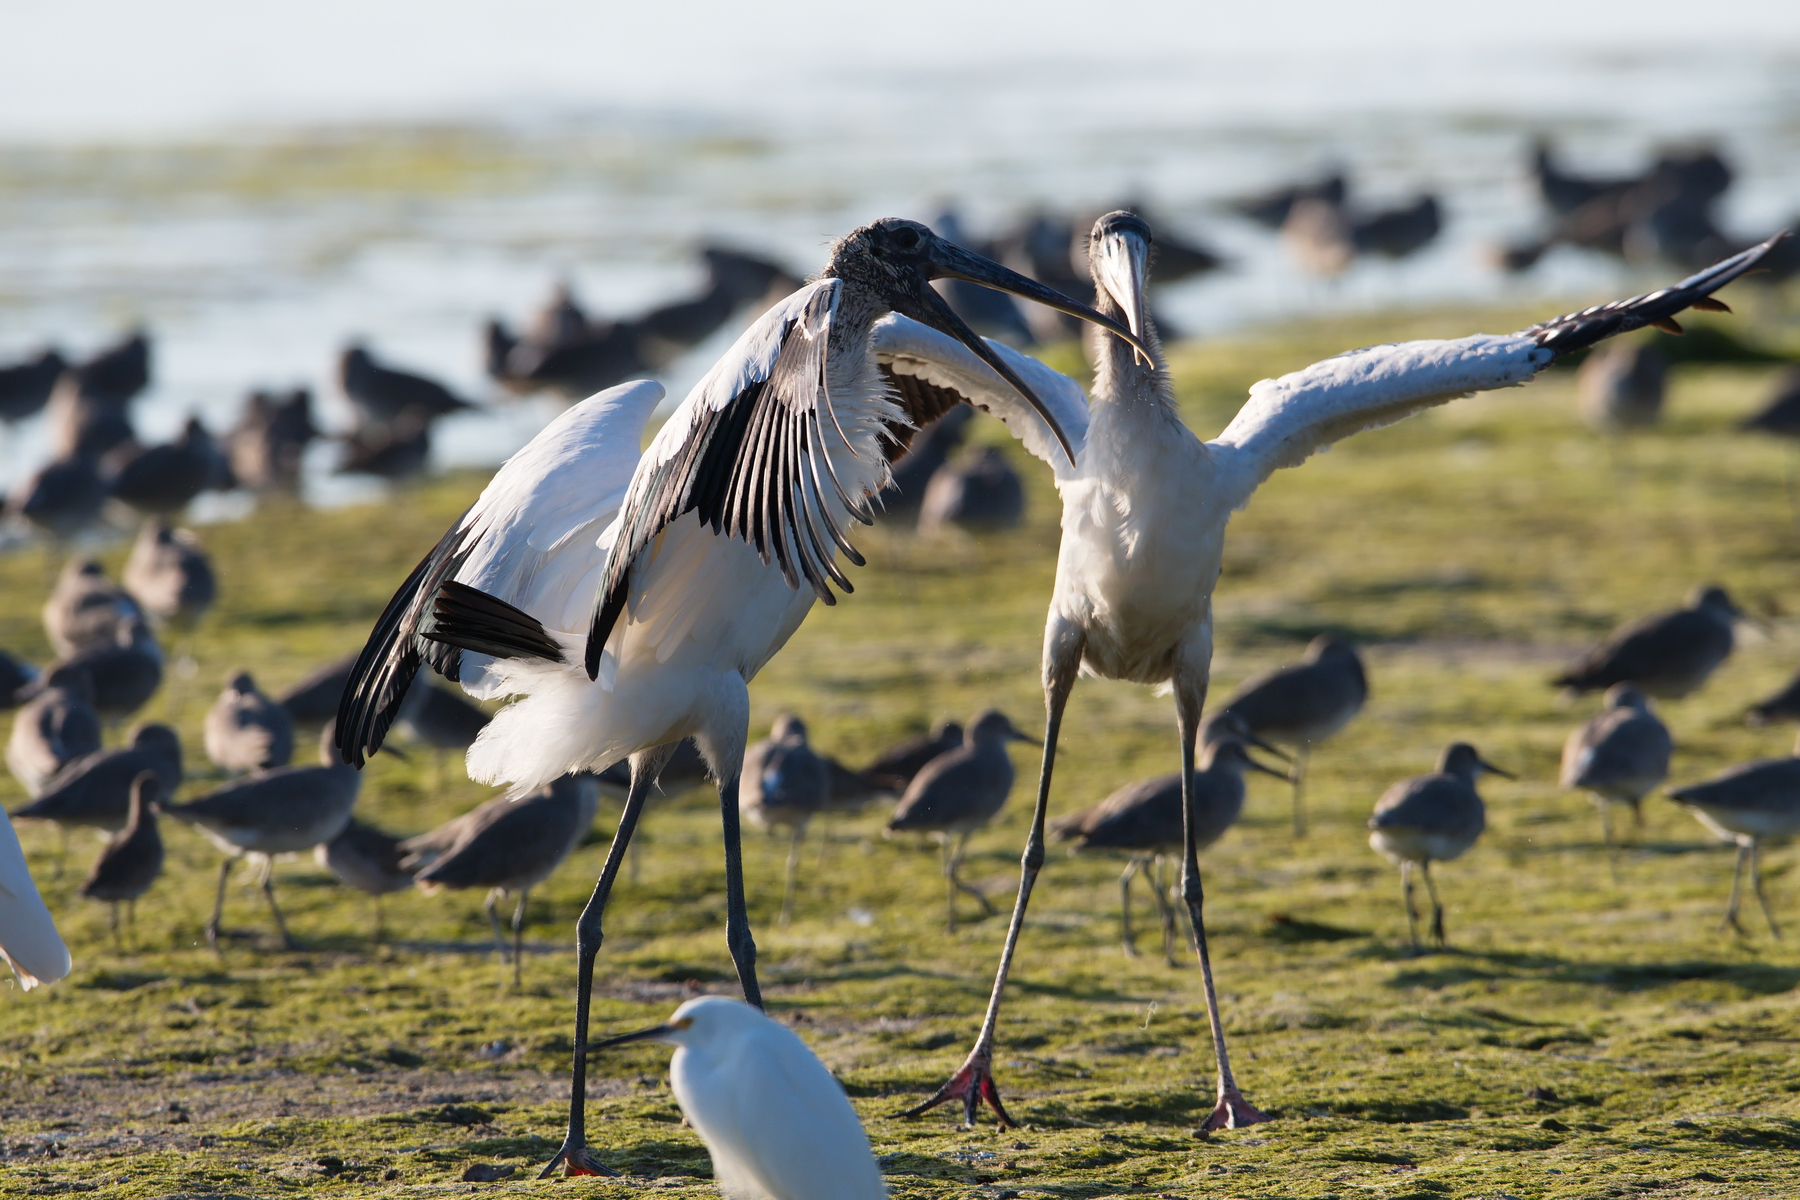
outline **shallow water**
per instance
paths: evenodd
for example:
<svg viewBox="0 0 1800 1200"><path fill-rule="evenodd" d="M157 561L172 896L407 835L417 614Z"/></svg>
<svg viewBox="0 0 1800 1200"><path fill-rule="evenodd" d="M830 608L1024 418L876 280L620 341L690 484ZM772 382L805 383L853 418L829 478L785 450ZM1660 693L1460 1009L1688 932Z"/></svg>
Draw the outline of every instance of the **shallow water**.
<svg viewBox="0 0 1800 1200"><path fill-rule="evenodd" d="M1140 198L1165 227L1226 252L1232 269L1169 288L1160 305L1177 332L1192 336L1308 313L1507 299L1592 302L1672 278L1575 251L1555 251L1531 273L1509 281L1486 264L1487 249L1540 219L1522 166L1532 136L1552 133L1571 167L1595 173L1630 170L1662 143L1705 138L1720 143L1739 174L1724 209L1729 230L1760 235L1800 210L1800 48L1778 38L1751 47L1624 52L1594 48L1515 53L1218 54L1135 63L1056 61L993 68L828 70L807 79L775 78L752 95L728 90L632 107L515 103L500 118L220 124L79 141L45 130L0 145L0 361L48 340L81 354L140 321L156 334L155 386L135 407L143 439L168 437L193 410L223 429L250 387L313 384L326 424L347 425L350 410L329 382L335 352L348 336L366 336L382 358L435 375L474 398L498 398L480 373L479 322L490 313L521 319L563 277L593 312L626 313L679 295L699 282L690 247L707 236L774 256L801 274L816 269L831 236L888 212L927 217L952 200L978 235L1035 206L1088 211ZM1302 275L1271 234L1222 212L1220 202L1333 165L1350 169L1357 194L1371 204L1405 201L1418 188L1438 189L1448 212L1446 234L1411 261L1364 261L1335 282ZM433 454L440 465L498 463L556 411L545 401L445 420ZM0 488L42 459L45 436L36 420L0 433ZM308 490L323 503L365 498L379 485L329 477L333 448L315 447ZM678 396L735 334L730 328L670 368L665 381Z"/></svg>

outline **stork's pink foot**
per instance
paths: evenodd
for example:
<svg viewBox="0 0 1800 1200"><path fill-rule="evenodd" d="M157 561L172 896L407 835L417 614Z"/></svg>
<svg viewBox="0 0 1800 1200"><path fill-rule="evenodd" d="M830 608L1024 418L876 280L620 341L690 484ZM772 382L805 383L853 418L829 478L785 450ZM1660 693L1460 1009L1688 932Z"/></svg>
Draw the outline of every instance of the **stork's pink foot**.
<svg viewBox="0 0 1800 1200"><path fill-rule="evenodd" d="M972 1053L958 1072L931 1097L921 1104L897 1114L901 1117L915 1117L952 1100L960 1101L964 1109L964 1127L974 1128L980 1104L984 1101L994 1110L999 1129L1014 1128L1016 1124L1005 1110L992 1075L990 1054L978 1051Z"/></svg>
<svg viewBox="0 0 1800 1200"><path fill-rule="evenodd" d="M1239 1090L1234 1087L1227 1090L1222 1090L1215 1108L1201 1127L1201 1133L1208 1133L1220 1129L1239 1128L1267 1121L1272 1118L1259 1110L1246 1099Z"/></svg>

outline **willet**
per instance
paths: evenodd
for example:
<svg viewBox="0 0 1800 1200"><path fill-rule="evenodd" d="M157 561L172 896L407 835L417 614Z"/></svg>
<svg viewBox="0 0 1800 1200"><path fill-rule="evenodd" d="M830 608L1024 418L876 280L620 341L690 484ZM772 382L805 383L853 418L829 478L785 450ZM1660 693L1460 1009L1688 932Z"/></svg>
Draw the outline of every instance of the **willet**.
<svg viewBox="0 0 1800 1200"><path fill-rule="evenodd" d="M1261 673L1244 682L1216 712L1239 717L1249 731L1261 738L1296 747L1297 759L1292 773L1293 821L1296 837L1306 833L1303 787L1312 748L1337 733L1362 710L1369 692L1365 668L1355 647L1347 641L1325 634L1311 642L1302 661Z"/></svg>
<svg viewBox="0 0 1800 1200"><path fill-rule="evenodd" d="M401 868L413 870L415 883L428 894L440 889L487 888L484 910L493 929L497 949L504 962L508 949L496 910L497 901L509 892L518 896L512 921L514 987L521 984L522 929L530 889L547 879L578 846L591 827L597 810L598 787L591 775L568 775L521 797L498 796L440 828L401 843Z"/></svg>
<svg viewBox="0 0 1800 1200"><path fill-rule="evenodd" d="M42 350L35 357L0 366L0 421L14 423L33 415L45 406L57 380L68 364L54 348Z"/></svg>
<svg viewBox="0 0 1800 1200"><path fill-rule="evenodd" d="M144 617L130 613L119 621L112 644L95 644L60 660L49 669L52 674L67 669L80 670L91 679L93 690L93 708L105 719L119 721L130 717L149 700L161 683L163 674L162 652Z"/></svg>
<svg viewBox="0 0 1800 1200"><path fill-rule="evenodd" d="M340 354L337 382L345 395L369 423L380 425L392 424L410 410L428 418L476 407L434 380L378 364L362 344L352 344Z"/></svg>
<svg viewBox="0 0 1800 1200"><path fill-rule="evenodd" d="M949 462L930 477L921 503L917 527L925 533L951 525L974 531L988 531L1011 528L1023 520L1024 498L1022 481L998 447L986 446L961 460Z"/></svg>
<svg viewBox="0 0 1800 1200"><path fill-rule="evenodd" d="M1754 705L1745 712L1746 723L1753 727L1760 727L1779 720L1800 721L1800 672L1796 672L1780 690Z"/></svg>
<svg viewBox="0 0 1800 1200"><path fill-rule="evenodd" d="M1164 955L1169 967L1178 966L1174 952L1176 919L1162 870L1164 859L1183 850L1182 781L1173 773L1127 784L1094 806L1058 819L1048 827L1053 840L1074 842L1076 850L1125 850L1130 856L1120 879L1122 944L1128 957L1138 957L1130 921L1130 883L1140 869L1146 874L1162 922ZM1245 743L1229 735L1206 741L1192 787L1196 844L1202 850L1217 842L1241 816L1246 791L1243 773L1251 769L1285 780L1287 776L1251 758Z"/></svg>
<svg viewBox="0 0 1800 1200"><path fill-rule="evenodd" d="M110 904L110 925L116 942L119 932L119 905L128 904L133 922L135 901L148 891L163 871L164 852L154 808L166 794L156 771L143 771L130 784L127 824L108 843L79 889L81 896Z"/></svg>
<svg viewBox="0 0 1800 1200"><path fill-rule="evenodd" d="M489 714L459 695L424 679L418 679L396 716L396 725L408 736L438 751L454 750L463 751L473 744L490 719Z"/></svg>
<svg viewBox="0 0 1800 1200"><path fill-rule="evenodd" d="M1614 344L1597 350L1582 363L1577 374L1578 405L1583 421L1599 432L1612 433L1652 426L1660 419L1666 391L1668 357L1653 340Z"/></svg>
<svg viewBox="0 0 1800 1200"><path fill-rule="evenodd" d="M30 796L37 797L64 766L102 747L101 720L93 705L92 677L80 667L57 667L23 689L26 699L15 715L7 746L6 764Z"/></svg>
<svg viewBox="0 0 1800 1200"><path fill-rule="evenodd" d="M41 673L34 665L0 649L0 708L15 708L21 701L17 693L38 679Z"/></svg>
<svg viewBox="0 0 1800 1200"><path fill-rule="evenodd" d="M786 829L790 834L780 921L783 926L790 922L801 843L809 820L827 805L830 795L830 772L825 760L810 748L804 723L794 714L784 714L776 719L768 738L753 744L746 750L739 788L740 813L754 826L766 830Z"/></svg>
<svg viewBox="0 0 1800 1200"><path fill-rule="evenodd" d="M1648 699L1634 683L1617 683L1607 690L1604 710L1570 733L1563 750L1560 784L1564 789L1587 789L1601 814L1610 860L1616 849L1609 805L1621 803L1632 810L1634 827L1642 828L1641 800L1667 778L1673 744L1669 731L1653 710Z"/></svg>
<svg viewBox="0 0 1800 1200"><path fill-rule="evenodd" d="M84 557L70 560L63 568L44 607L42 615L47 636L56 654L65 659L91 647L116 644L120 624L127 616L142 615L143 610L135 597L109 579L99 561Z"/></svg>
<svg viewBox="0 0 1800 1200"><path fill-rule="evenodd" d="M981 1030L957 1074L909 1116L955 1098L969 1121L983 1099L1008 1123L993 1076L995 1032L1008 974L1044 855L1043 835L1057 738L1066 701L1079 672L1173 688L1183 777L1189 781L1211 666L1212 608L1228 519L1275 470L1299 465L1323 446L1475 391L1526 382L1564 354L1649 324L1673 325L1673 315L1688 307L1719 308L1710 294L1769 256L1789 235L1783 234L1668 288L1559 317L1515 334L1390 344L1334 356L1283 378L1260 381L1232 423L1212 442L1200 443L1176 415L1147 302L1150 229L1134 214L1112 212L1095 223L1088 256L1099 305L1128 319L1141 344L1097 333L1090 348L1096 374L1087 422L1076 407L1063 422L1080 446L1066 459L1043 436L1021 427L1023 445L1052 466L1064 507L1062 544L1044 639L1046 738L1036 805L1021 866L1020 886ZM916 373L952 395L984 404L995 391L990 373L953 341L890 316L890 370ZM1264 1119L1244 1097L1231 1074L1206 941L1197 849L1184 852L1183 882L1215 1051L1219 1100L1203 1128L1234 1127ZM1046 394L1066 395L1063 385L1038 384Z"/></svg>
<svg viewBox="0 0 1800 1200"><path fill-rule="evenodd" d="M119 341L98 351L87 359L71 367L65 374L73 379L83 391L117 405L124 405L136 397L150 383L151 367L151 345L147 334L142 330L135 330Z"/></svg>
<svg viewBox="0 0 1800 1200"><path fill-rule="evenodd" d="M390 479L404 479L424 473L430 458L432 416L423 409L413 408L404 411L388 422L360 426L341 439L345 449L344 457L336 469L338 474L368 474Z"/></svg>
<svg viewBox="0 0 1800 1200"><path fill-rule="evenodd" d="M1743 615L1722 587L1703 584L1691 593L1687 607L1653 615L1625 625L1550 682L1577 694L1610 687L1619 682L1634 682L1647 695L1658 698L1680 698L1697 689L1730 654L1734 646L1733 623Z"/></svg>
<svg viewBox="0 0 1800 1200"><path fill-rule="evenodd" d="M866 778L879 783L897 795L903 793L906 787L924 766L941 755L956 749L963 744L964 730L961 724L951 719L940 723L929 732L908 739L879 754L862 769L861 774Z"/></svg>
<svg viewBox="0 0 1800 1200"><path fill-rule="evenodd" d="M15 817L53 821L66 830L85 827L117 834L129 821L131 786L146 771L157 777L160 797L173 796L183 780L182 750L177 732L166 725L149 724L135 730L128 745L108 750L96 749L69 762L49 780L35 802L14 812Z"/></svg>
<svg viewBox="0 0 1800 1200"><path fill-rule="evenodd" d="M1774 937L1782 936L1765 893L1760 867L1760 845L1764 838L1791 836L1800 832L1800 743L1794 757L1755 762L1731 768L1709 781L1669 790L1668 797L1689 810L1701 823L1721 838L1737 845L1732 889L1722 927L1744 932L1737 918L1743 873L1747 863L1754 889Z"/></svg>
<svg viewBox="0 0 1800 1200"><path fill-rule="evenodd" d="M217 580L211 561L192 530L172 528L161 519L150 519L141 528L123 572L123 581L131 594L153 618L171 627L190 632L217 599Z"/></svg>
<svg viewBox="0 0 1800 1200"><path fill-rule="evenodd" d="M1332 172L1317 179L1278 187L1264 193L1230 202L1230 210L1270 230L1280 230L1287 221L1295 204L1305 200L1316 200L1340 208L1346 203L1348 184L1343 172Z"/></svg>
<svg viewBox="0 0 1800 1200"><path fill-rule="evenodd" d="M401 865L406 853L401 849L404 839L352 818L336 837L315 847L314 860L342 883L372 896L375 909L375 941L381 941L384 935L383 895L409 889L414 883L414 873Z"/></svg>
<svg viewBox="0 0 1800 1200"><path fill-rule="evenodd" d="M53 454L60 459L87 458L98 461L120 447L130 448L137 440L126 404L95 393L83 384L74 371L65 373L54 388L45 409L44 422Z"/></svg>
<svg viewBox="0 0 1800 1200"><path fill-rule="evenodd" d="M916 434L907 453L893 464L891 482L880 494L880 512L885 517L917 516L930 481L947 462L951 454L964 440L967 425L975 413L967 406L957 406Z"/></svg>
<svg viewBox="0 0 1800 1200"><path fill-rule="evenodd" d="M239 486L256 492L298 492L302 462L307 445L321 434L312 417L310 389L302 387L285 393L257 391L251 393L234 428L228 432L225 439L231 472Z"/></svg>
<svg viewBox="0 0 1800 1200"><path fill-rule="evenodd" d="M287 766L294 751L294 722L287 709L260 692L249 672L241 670L234 673L204 719L204 749L210 761L229 774L239 774Z"/></svg>
<svg viewBox="0 0 1800 1200"><path fill-rule="evenodd" d="M1764 407L1741 423L1740 428L1747 431L1763 432L1785 437L1800 437L1800 367L1790 367L1779 376Z"/></svg>
<svg viewBox="0 0 1800 1200"><path fill-rule="evenodd" d="M10 821L0 811L0 961L12 970L22 990L28 991L44 983L52 983L66 976L72 965L70 956L38 891Z"/></svg>
<svg viewBox="0 0 1800 1200"><path fill-rule="evenodd" d="M115 498L145 514L171 516L179 513L206 490L229 490L233 481L226 456L198 416L190 417L178 441L139 449L132 454L109 454L107 464L111 469L110 492Z"/></svg>
<svg viewBox="0 0 1800 1200"><path fill-rule="evenodd" d="M869 503L888 479L886 458L940 410L915 410L891 391L880 370L894 361L876 335L883 313L907 312L950 337L1011 390L986 399L992 411L1070 452L1061 418L1020 374L1044 372L1034 359L1015 362L968 331L929 284L938 277L980 281L1128 333L1120 324L943 240L916 222L885 218L838 241L821 276L763 313L674 411L646 450L642 430L663 389L649 382L615 388L574 406L507 462L477 501L403 583L375 628L349 687L337 727L354 762L382 741L410 679L425 660L478 697L513 695L469 753L471 776L526 788L631 756L633 782L606 866L578 925L577 1003L568 1137L551 1162L579 1173L599 1169L587 1151L583 1113L588 1011L605 907L654 774L680 737L695 736L718 779L726 871L726 939L747 1000L761 1003L742 877L738 784L746 738L747 682L791 637L815 601L850 583L836 557L862 562L842 532L849 520L870 521ZM778 463L805 464L805 487L771 484ZM544 541L551 524L567 535Z"/></svg>
<svg viewBox="0 0 1800 1200"><path fill-rule="evenodd" d="M969 837L987 825L1002 809L1013 787L1015 772L1006 744L1012 741L1039 744L1014 726L1006 715L992 708L981 713L969 724L962 745L930 761L910 782L887 825L889 832L929 832L941 840L944 853L943 871L947 882L947 929L956 929L955 897L958 889L975 897L989 916L996 910L980 890L960 879L958 871Z"/></svg>
<svg viewBox="0 0 1800 1200"><path fill-rule="evenodd" d="M298 948L275 901L271 860L278 854L303 852L335 838L347 823L360 788L361 773L340 760L329 726L320 741L321 766L284 766L240 780L184 805L162 807L165 815L196 827L228 856L221 864L214 910L206 928L207 943L217 951L225 893L231 865L243 857L260 869L260 886L285 945L290 949Z"/></svg>
<svg viewBox="0 0 1800 1200"><path fill-rule="evenodd" d="M357 659L355 654L321 665L277 697L297 725L317 725L335 720L337 709Z"/></svg>
<svg viewBox="0 0 1800 1200"><path fill-rule="evenodd" d="M58 541L69 541L97 522L108 497L107 490L91 455L73 454L59 457L39 468L15 487L6 498L7 509Z"/></svg>
<svg viewBox="0 0 1800 1200"><path fill-rule="evenodd" d="M1400 867L1413 954L1421 953L1413 896L1412 867L1419 866L1433 903L1432 935L1440 950L1446 946L1442 906L1429 870L1433 861L1452 861L1473 846L1485 829L1485 807L1474 783L1483 771L1509 779L1513 776L1484 761L1472 746L1460 742L1449 745L1440 756L1436 772L1405 780L1388 789L1380 798L1369 821L1371 847Z"/></svg>

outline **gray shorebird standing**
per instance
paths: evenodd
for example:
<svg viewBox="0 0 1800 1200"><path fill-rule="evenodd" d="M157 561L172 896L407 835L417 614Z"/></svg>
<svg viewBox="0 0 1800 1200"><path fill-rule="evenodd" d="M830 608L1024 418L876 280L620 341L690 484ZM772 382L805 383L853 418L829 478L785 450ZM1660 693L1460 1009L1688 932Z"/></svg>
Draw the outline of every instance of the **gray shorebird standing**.
<svg viewBox="0 0 1800 1200"><path fill-rule="evenodd" d="M1736 843L1737 849L1731 893L1721 929L1728 927L1743 933L1738 917L1742 878L1747 864L1754 890L1774 937L1782 936L1766 896L1760 868L1760 845L1764 838L1792 836L1800 832L1800 744L1796 744L1796 756L1750 763L1730 768L1712 780L1668 790L1669 798L1688 809L1702 824L1725 841Z"/></svg>
<svg viewBox="0 0 1800 1200"><path fill-rule="evenodd" d="M83 897L111 904L110 925L116 942L119 932L119 905L126 904L134 921L135 901L148 891L163 871L164 849L155 814L156 806L167 793L157 772L145 770L131 782L127 823L108 843L79 890Z"/></svg>
<svg viewBox="0 0 1800 1200"><path fill-rule="evenodd" d="M227 855L220 868L214 910L206 928L207 943L217 951L225 892L231 867L238 858L248 858L260 871L260 886L287 949L298 949L273 895L272 862L275 855L304 852L335 838L347 824L361 785L361 773L341 761L328 729L320 743L320 766L286 766L253 775L183 805L163 805L164 815L195 827Z"/></svg>
<svg viewBox="0 0 1800 1200"><path fill-rule="evenodd" d="M45 631L57 656L66 659L88 648L115 644L120 623L128 616L141 616L143 611L137 599L110 579L99 562L90 557L69 560L60 573L42 612Z"/></svg>
<svg viewBox="0 0 1800 1200"><path fill-rule="evenodd" d="M354 654L319 666L276 698L288 711L296 725L317 726L334 720L346 686L358 658Z"/></svg>
<svg viewBox="0 0 1800 1200"><path fill-rule="evenodd" d="M1650 427L1660 421L1666 390L1669 358L1654 341L1639 341L1612 345L1591 355L1583 362L1577 373L1578 405L1583 420L1597 432L1612 434Z"/></svg>
<svg viewBox="0 0 1800 1200"><path fill-rule="evenodd" d="M135 730L128 745L107 750L101 748L71 761L55 774L33 804L15 811L14 817L54 821L66 830L85 827L116 834L128 823L131 791L134 781L144 772L154 773L158 781L158 798L172 797L184 778L182 751L177 732L165 724L147 724Z"/></svg>
<svg viewBox="0 0 1800 1200"><path fill-rule="evenodd" d="M809 820L828 805L832 792L832 774L828 763L809 746L805 724L794 714L784 714L776 719L768 738L751 745L746 751L739 787L740 813L758 828L769 830L786 829L790 834L780 921L783 926L790 922L801 845Z"/></svg>
<svg viewBox="0 0 1800 1200"><path fill-rule="evenodd" d="M1472 746L1461 742L1449 745L1441 755L1435 772L1405 780L1389 788L1380 798L1368 823L1371 847L1400 867L1413 953L1421 953L1413 896L1412 867L1419 866L1433 905L1432 936L1441 950L1446 945L1442 906L1429 870L1433 861L1452 861L1473 846L1485 829L1485 806L1474 784L1483 771L1510 779L1515 777L1485 761Z"/></svg>
<svg viewBox="0 0 1800 1200"><path fill-rule="evenodd" d="M1616 849L1611 818L1611 804L1622 804L1632 809L1634 828L1642 828L1641 800L1666 780L1674 743L1667 728L1654 711L1640 688L1631 683L1617 683L1607 690L1604 710L1571 732L1563 749L1560 783L1564 789L1580 788L1589 791L1601 814L1610 860Z"/></svg>
<svg viewBox="0 0 1800 1200"><path fill-rule="evenodd" d="M1752 706L1745 713L1745 722L1752 727L1761 727L1776 721L1800 721L1800 672L1796 672L1780 690Z"/></svg>
<svg viewBox="0 0 1800 1200"><path fill-rule="evenodd" d="M962 745L930 761L911 781L886 826L890 832L928 832L942 840L947 891L948 930L956 929L955 897L959 890L974 896L988 916L996 910L981 891L961 880L958 871L969 837L984 827L1003 809L1016 777L1006 744L1016 741L1039 744L1017 729L1006 715L991 708L979 714L967 727Z"/></svg>
<svg viewBox="0 0 1800 1200"><path fill-rule="evenodd" d="M55 667L26 688L31 694L15 715L6 750L6 764L29 796L38 797L56 774L73 761L102 747L102 721L93 704L94 693L90 674L80 667Z"/></svg>
<svg viewBox="0 0 1800 1200"><path fill-rule="evenodd" d="M145 617L135 612L124 616L117 625L111 642L91 645L53 664L39 684L28 686L22 694L29 695L33 687L48 686L50 680L67 671L80 671L91 680L94 710L105 720L121 721L131 716L153 696L163 679L163 655Z"/></svg>
<svg viewBox="0 0 1800 1200"><path fill-rule="evenodd" d="M161 519L150 519L141 528L123 572L124 585L149 614L165 626L190 634L217 598L217 579L210 559L191 530L174 528Z"/></svg>
<svg viewBox="0 0 1800 1200"><path fill-rule="evenodd" d="M336 837L313 848L315 860L341 883L372 896L375 910L374 939L379 942L384 936L383 895L409 889L415 883L413 872L402 865L404 839L352 818Z"/></svg>
<svg viewBox="0 0 1800 1200"><path fill-rule="evenodd" d="M1096 369L1090 420L1080 434L1073 468L1026 437L1025 446L1051 464L1064 505L1063 532L1044 642L1046 739L1036 807L1022 864L1020 887L981 1031L963 1065L946 1085L910 1115L957 1098L971 1123L982 1099L1008 1124L991 1071L998 1013L1032 889L1044 862L1044 832L1054 754L1064 706L1079 672L1173 688L1184 780L1190 780L1213 652L1211 599L1221 568L1226 523L1275 469L1297 466L1323 446L1472 392L1524 384L1566 353L1648 324L1673 325L1673 315L1690 306L1718 308L1710 294L1767 257L1788 235L1783 234L1666 289L1553 319L1516 334L1381 345L1334 356L1290 375L1253 384L1249 400L1218 438L1202 444L1180 421L1145 299L1151 243L1148 225L1133 213L1115 212L1099 219L1092 232L1089 263L1101 312L1123 316L1150 346L1147 352L1103 333L1091 350ZM1183 895L1193 928L1215 1052L1219 1101L1204 1128L1237 1126L1265 1119L1244 1097L1231 1074L1204 931L1197 847L1190 840L1183 853ZM988 373L953 342L893 318L893 360L911 363L912 389L984 397L994 388Z"/></svg>
<svg viewBox="0 0 1800 1200"><path fill-rule="evenodd" d="M1162 867L1166 857L1179 854L1184 844L1181 778L1173 773L1129 783L1093 806L1058 819L1048 827L1052 840L1073 842L1075 850L1123 851L1130 857L1120 878L1122 946L1129 957L1138 957L1130 921L1130 883L1140 870L1147 876L1162 924L1164 957L1169 966L1175 967L1176 918ZM1245 742L1224 723L1208 729L1217 736L1206 739L1191 790L1196 842L1202 851L1218 841L1241 817L1246 792L1244 771L1254 770L1286 781L1287 775L1251 758Z"/></svg>
<svg viewBox="0 0 1800 1200"><path fill-rule="evenodd" d="M1293 820L1295 836L1304 836L1306 828L1303 792L1305 774L1312 748L1338 732L1356 716L1366 702L1369 691L1365 668L1355 646L1342 639L1323 634L1311 642L1301 662L1266 671L1244 682L1216 712L1239 717L1249 731L1262 738L1297 748L1297 761L1292 772Z"/></svg>
<svg viewBox="0 0 1800 1200"><path fill-rule="evenodd" d="M925 489L918 517L918 529L925 534L951 526L977 532L993 531L1015 527L1023 520L1025 502L1022 480L1001 451L990 444L946 464L933 474Z"/></svg>
<svg viewBox="0 0 1800 1200"><path fill-rule="evenodd" d="M204 749L210 761L229 774L241 774L287 766L294 751L294 722L287 709L261 692L248 671L238 670L228 680L225 688L206 715L204 723Z"/></svg>
<svg viewBox="0 0 1800 1200"><path fill-rule="evenodd" d="M866 779L899 795L923 767L934 759L961 746L964 739L964 727L956 721L946 719L927 733L914 736L880 753L861 770L860 774Z"/></svg>
<svg viewBox="0 0 1800 1200"><path fill-rule="evenodd" d="M1550 682L1576 693L1603 689L1620 682L1634 682L1647 695L1659 698L1680 698L1696 690L1731 653L1734 646L1733 624L1744 615L1721 586L1704 584L1693 591L1686 607L1648 616L1621 627Z"/></svg>
<svg viewBox="0 0 1800 1200"><path fill-rule="evenodd" d="M436 829L401 843L401 868L413 872L414 883L427 894L443 889L487 888L484 910L493 929L496 947L504 962L508 947L495 909L499 898L510 893L518 896L512 920L512 958L514 987L521 985L522 930L530 890L547 879L578 846L594 821L598 802L598 784L590 774L568 775L518 798L501 795Z"/></svg>

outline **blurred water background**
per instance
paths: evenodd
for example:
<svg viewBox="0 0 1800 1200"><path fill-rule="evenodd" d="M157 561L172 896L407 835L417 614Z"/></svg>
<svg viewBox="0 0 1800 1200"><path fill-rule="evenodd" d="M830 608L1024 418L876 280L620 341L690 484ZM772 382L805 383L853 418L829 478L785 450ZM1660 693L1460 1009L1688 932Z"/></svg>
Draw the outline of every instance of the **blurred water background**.
<svg viewBox="0 0 1800 1200"><path fill-rule="evenodd" d="M1526 169L1531 140L1547 134L1582 172L1630 173L1666 144L1716 144L1737 174L1722 211L1729 232L1758 236L1800 214L1800 5L1495 6L1284 4L1250 13L1192 4L986 6L937 2L897 6L672 4L650 11L548 2L504 5L321 2L267 13L214 3L11 5L8 68L0 74L0 362L52 341L80 354L141 323L155 335L154 385L134 407L141 439L163 441L194 411L224 429L252 386L313 385L324 422L347 426L350 409L329 382L336 351L355 334L392 362L436 376L472 398L497 397L483 373L479 323L490 314L524 317L564 278L595 314L629 313L696 287L695 243L709 238L774 258L799 275L817 269L829 239L882 214L929 218L954 202L972 233L986 234L1035 208L1088 213L1135 199L1167 228L1225 252L1232 267L1169 289L1162 308L1180 333L1193 337L1309 313L1535 298L1596 298L1670 275L1563 248L1514 278L1491 266L1490 249L1542 220ZM1349 172L1358 197L1376 205L1431 188L1445 201L1445 234L1402 262L1364 261L1331 282L1300 273L1274 236L1223 210L1222 201L1337 167ZM509 404L443 421L432 451L438 466L498 463L560 407L549 401ZM41 417L0 432L0 489L46 457ZM315 443L308 492L327 503L370 495L374 481L325 481L334 447ZM677 397L738 332L735 323L666 369Z"/></svg>

